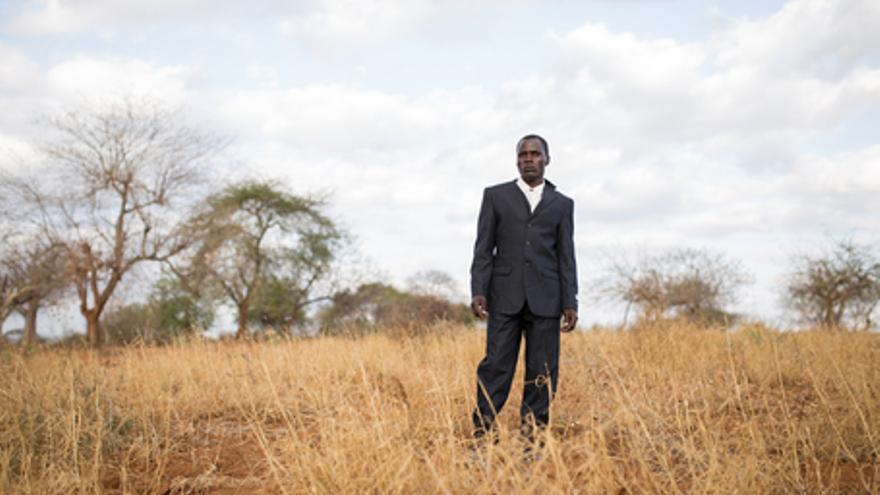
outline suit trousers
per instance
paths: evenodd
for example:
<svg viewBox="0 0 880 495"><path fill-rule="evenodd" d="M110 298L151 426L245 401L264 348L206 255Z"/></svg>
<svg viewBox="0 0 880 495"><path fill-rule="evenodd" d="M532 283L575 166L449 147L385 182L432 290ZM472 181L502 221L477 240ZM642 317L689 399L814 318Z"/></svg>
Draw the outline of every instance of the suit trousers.
<svg viewBox="0 0 880 495"><path fill-rule="evenodd" d="M560 345L560 318L533 315L527 304L516 314L489 313L486 347L486 354L477 369L477 405L473 415L475 436L481 436L492 429L495 418L507 400L515 372L522 337L525 336L525 381L520 413L524 428L530 427L532 421L538 426L546 426L549 422L550 402L557 388Z"/></svg>

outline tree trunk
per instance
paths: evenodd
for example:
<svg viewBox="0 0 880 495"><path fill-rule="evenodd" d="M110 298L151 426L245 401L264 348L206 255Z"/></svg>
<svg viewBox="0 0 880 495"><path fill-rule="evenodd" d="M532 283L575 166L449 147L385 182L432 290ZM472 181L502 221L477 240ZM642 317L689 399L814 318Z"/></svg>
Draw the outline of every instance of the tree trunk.
<svg viewBox="0 0 880 495"><path fill-rule="evenodd" d="M833 330L835 326L834 324L833 311L833 303L827 302L824 305L822 317L822 325L825 330Z"/></svg>
<svg viewBox="0 0 880 495"><path fill-rule="evenodd" d="M237 340L245 338L247 335L247 319L249 307L249 303L247 301L239 305L238 326L235 337Z"/></svg>
<svg viewBox="0 0 880 495"><path fill-rule="evenodd" d="M8 313L4 311L0 311L0 338L2 338L3 330L4 325L6 320L8 319L9 313Z"/></svg>
<svg viewBox="0 0 880 495"><path fill-rule="evenodd" d="M84 315L87 321L87 335L90 346L94 348L97 348L101 346L103 342L103 338L102 329L100 324L98 311L92 310Z"/></svg>
<svg viewBox="0 0 880 495"><path fill-rule="evenodd" d="M37 339L36 327L37 321L37 315L39 307L38 303L35 301L28 301L24 315L25 323L22 336L22 345L29 345L35 343Z"/></svg>

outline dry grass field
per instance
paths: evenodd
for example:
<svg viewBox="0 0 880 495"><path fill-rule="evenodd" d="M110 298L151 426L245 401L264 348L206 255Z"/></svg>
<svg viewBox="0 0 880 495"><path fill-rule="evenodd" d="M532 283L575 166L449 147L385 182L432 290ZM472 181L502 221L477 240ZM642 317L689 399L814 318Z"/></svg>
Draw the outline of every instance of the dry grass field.
<svg viewBox="0 0 880 495"><path fill-rule="evenodd" d="M542 459L525 463L517 430L521 377L501 417L500 442L487 446L481 462L474 462L469 439L468 418L473 402L475 367L482 354L484 334L475 330L437 326L425 335L408 338L384 334L353 338L311 338L265 342L191 342L163 348L135 347L92 352L45 349L25 355L8 346L0 355L0 493L793 493L880 493L880 334L780 333L753 326L731 333L667 324L629 332L584 332L564 336L560 386Z"/></svg>

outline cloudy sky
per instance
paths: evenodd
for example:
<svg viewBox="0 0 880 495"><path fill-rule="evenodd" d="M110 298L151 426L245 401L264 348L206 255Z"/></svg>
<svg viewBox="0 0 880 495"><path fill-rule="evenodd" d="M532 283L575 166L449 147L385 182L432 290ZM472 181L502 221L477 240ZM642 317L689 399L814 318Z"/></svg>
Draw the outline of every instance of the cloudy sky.
<svg viewBox="0 0 880 495"><path fill-rule="evenodd" d="M234 2L213 0L3 0L0 13L0 156L28 156L39 132L33 117L93 100L140 93L185 108L195 123L233 138L231 154L253 174L281 179L295 190L329 192L334 213L356 236L361 254L398 285L419 269L440 269L456 277L464 297L482 187L516 177L514 145L520 135L535 131L550 140L552 160L547 175L576 202L576 237L581 285L587 289L601 272L608 252L685 246L710 248L742 262L756 282L741 293L739 311L781 323L778 288L792 254L819 248L828 236L848 236L862 242L880 242L880 3L876 0L738 0L734 1L612 0L323 0ZM585 322L611 321L621 314L597 303L584 291L580 308ZM15 167L16 162L0 158L0 167Z"/></svg>

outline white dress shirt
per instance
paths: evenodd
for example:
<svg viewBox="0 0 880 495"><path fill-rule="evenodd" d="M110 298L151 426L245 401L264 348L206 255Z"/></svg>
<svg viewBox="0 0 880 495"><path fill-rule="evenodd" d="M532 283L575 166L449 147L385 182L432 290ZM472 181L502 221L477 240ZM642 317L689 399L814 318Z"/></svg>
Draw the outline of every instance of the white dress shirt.
<svg viewBox="0 0 880 495"><path fill-rule="evenodd" d="M533 187L529 185L521 178L517 178L516 183L524 194L530 206L530 213L533 212L541 200L545 184L544 180L537 186Z"/></svg>

